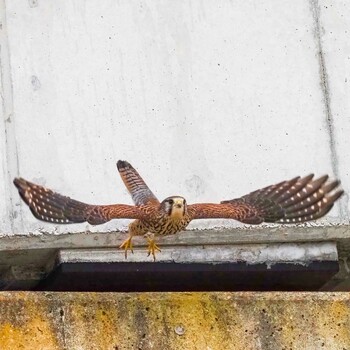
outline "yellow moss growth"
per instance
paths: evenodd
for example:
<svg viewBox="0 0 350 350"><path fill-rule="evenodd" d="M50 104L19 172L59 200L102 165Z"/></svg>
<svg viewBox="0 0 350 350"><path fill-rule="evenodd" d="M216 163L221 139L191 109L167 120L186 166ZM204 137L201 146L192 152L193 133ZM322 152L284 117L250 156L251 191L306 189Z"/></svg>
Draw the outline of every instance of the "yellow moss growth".
<svg viewBox="0 0 350 350"><path fill-rule="evenodd" d="M203 350L320 349L347 349L350 343L350 295L346 293L160 293L5 293L0 293L0 350L32 349L37 350L161 350L198 349Z"/></svg>
<svg viewBox="0 0 350 350"><path fill-rule="evenodd" d="M33 349L38 350L57 350L61 349L58 345L57 340L49 324L41 318L33 317L27 322L20 326L16 326L7 322L0 326L0 349L3 350Z"/></svg>

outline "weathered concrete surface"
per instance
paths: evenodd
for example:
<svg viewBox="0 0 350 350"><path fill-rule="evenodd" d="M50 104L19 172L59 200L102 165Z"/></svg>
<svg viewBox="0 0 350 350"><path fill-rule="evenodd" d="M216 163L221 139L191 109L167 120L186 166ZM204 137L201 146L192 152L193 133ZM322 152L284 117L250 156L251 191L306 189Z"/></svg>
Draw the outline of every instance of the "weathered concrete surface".
<svg viewBox="0 0 350 350"><path fill-rule="evenodd" d="M274 1L270 0L257 1L206 0L127 1L101 0L97 2L81 0L55 1L0 0L3 15L1 44L2 106L0 159L3 163L3 171L0 175L0 231L10 234L25 232L82 232L86 230L106 231L126 228L127 220L115 221L93 228L88 225L56 226L39 222L21 202L10 180L19 175L89 203L132 202L116 172L115 161L126 158L136 166L159 198L174 194L183 194L189 202L214 201L235 197L286 178L309 173L339 175L346 189L350 189L347 174L349 160L346 140L348 136L347 105L349 94L345 80L349 72L347 63L348 22L339 20L350 4L339 1L336 12L317 0ZM322 222L347 222L347 197ZM192 227L201 228L237 226L234 221L195 221Z"/></svg>
<svg viewBox="0 0 350 350"><path fill-rule="evenodd" d="M295 226L275 225L272 227L261 225L249 227L232 229L190 230L171 236L157 237L157 241L162 246L171 246L176 245L181 246L237 244L292 243L336 241L342 258L350 255L350 227L347 225L334 225L330 226L316 225L299 225ZM29 249L56 249L61 248L65 249L70 248L103 248L119 246L126 237L127 231L103 232L96 232L86 231L79 233L64 234L56 235L47 233L33 234L28 234L24 233L13 236L4 235L0 237L0 251L18 251ZM147 245L146 240L142 237L134 237L133 242L135 246L145 247Z"/></svg>
<svg viewBox="0 0 350 350"><path fill-rule="evenodd" d="M9 52L9 41L6 23L6 14L4 2L0 0L0 86L0 170L0 228L1 232L13 232L12 222L13 224L12 209L12 197L9 195L11 186L11 177L13 177L12 166L16 166L16 162L11 155L16 152L16 146L12 137L16 134L12 131L14 126L10 123L13 116L12 84L11 79L11 68Z"/></svg>
<svg viewBox="0 0 350 350"><path fill-rule="evenodd" d="M247 350L318 349L345 350L350 349L350 295L346 293L219 293L146 293L142 294L92 293L10 293L2 292L0 296L0 342L2 350L25 349L50 350L89 350L164 349Z"/></svg>
<svg viewBox="0 0 350 350"><path fill-rule="evenodd" d="M338 261L338 256L335 242L313 242L298 244L293 243L273 244L228 245L210 246L205 246L201 245L189 247L174 246L163 248L161 252L157 255L157 262L196 263L219 263L244 261L247 265L261 264L265 264L270 267L275 264L282 263L289 263L306 265L312 261ZM70 262L74 263L79 262L125 262L125 255L124 251L115 249L63 249L59 251L59 258L60 262ZM149 262L153 259L146 254L146 249L135 249L133 254L128 254L128 261L133 262Z"/></svg>
<svg viewBox="0 0 350 350"><path fill-rule="evenodd" d="M346 193L343 199L345 205L343 213L349 221L350 213L350 203L349 199L350 185L350 168L349 164L350 160L349 144L350 124L350 44L350 8L349 1L313 0L314 5L318 6L320 47L319 53L322 53L322 59L323 63L320 70L323 74L322 84L324 87L324 97L326 117L325 122L329 131L329 144L332 151L332 161L334 166L335 172L342 179L342 183Z"/></svg>

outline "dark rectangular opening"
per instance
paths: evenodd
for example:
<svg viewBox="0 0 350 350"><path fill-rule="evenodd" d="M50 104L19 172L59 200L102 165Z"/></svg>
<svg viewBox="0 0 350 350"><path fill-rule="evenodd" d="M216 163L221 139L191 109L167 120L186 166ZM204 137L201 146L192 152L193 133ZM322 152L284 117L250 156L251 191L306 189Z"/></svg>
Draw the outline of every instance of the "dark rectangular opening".
<svg viewBox="0 0 350 350"><path fill-rule="evenodd" d="M80 263L61 263L54 269L50 275L39 283L35 290L42 291L106 291L129 292L160 291L314 291L319 289L339 271L338 261L315 261L305 265L297 264L279 263L269 266L265 264L248 265L244 262L209 264L211 263L183 263L137 262L95 263L88 262Z"/></svg>

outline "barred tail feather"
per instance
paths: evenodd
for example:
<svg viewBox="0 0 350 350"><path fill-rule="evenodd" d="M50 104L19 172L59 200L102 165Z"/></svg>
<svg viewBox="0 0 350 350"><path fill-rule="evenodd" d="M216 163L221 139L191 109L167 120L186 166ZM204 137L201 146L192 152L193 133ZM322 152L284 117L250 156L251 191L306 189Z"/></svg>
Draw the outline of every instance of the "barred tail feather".
<svg viewBox="0 0 350 350"><path fill-rule="evenodd" d="M156 204L160 204L158 200L150 189L140 175L132 165L126 161L119 160L117 163L117 167L121 177L124 183L132 197L133 200L136 205L143 205L151 203Z"/></svg>

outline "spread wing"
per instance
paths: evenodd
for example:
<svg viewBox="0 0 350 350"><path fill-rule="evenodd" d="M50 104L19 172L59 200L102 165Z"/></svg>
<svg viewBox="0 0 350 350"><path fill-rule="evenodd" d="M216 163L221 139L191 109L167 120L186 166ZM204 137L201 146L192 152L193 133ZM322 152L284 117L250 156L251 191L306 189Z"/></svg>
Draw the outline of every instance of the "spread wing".
<svg viewBox="0 0 350 350"><path fill-rule="evenodd" d="M28 206L35 217L40 220L53 223L66 224L87 222L93 225L102 224L110 220L119 218L134 219L141 219L144 215L140 209L134 206L120 204L110 205L91 205L80 202L54 192L51 190L32 183L22 178L15 178L14 183L18 190L21 197Z"/></svg>
<svg viewBox="0 0 350 350"><path fill-rule="evenodd" d="M149 188L137 171L127 161L123 161L119 160L117 163L117 167L121 177L124 183L128 190L131 195L135 205L155 204L159 204L159 201Z"/></svg>
<svg viewBox="0 0 350 350"><path fill-rule="evenodd" d="M189 205L188 210L192 219L215 218L226 218L233 219L250 224L258 224L264 222L291 223L303 222L317 219L328 213L333 206L335 201L343 194L342 190L336 188L340 185L340 181L328 181L328 175L313 180L313 173L303 178L297 177L253 192L240 198L223 201L219 204L204 203Z"/></svg>

